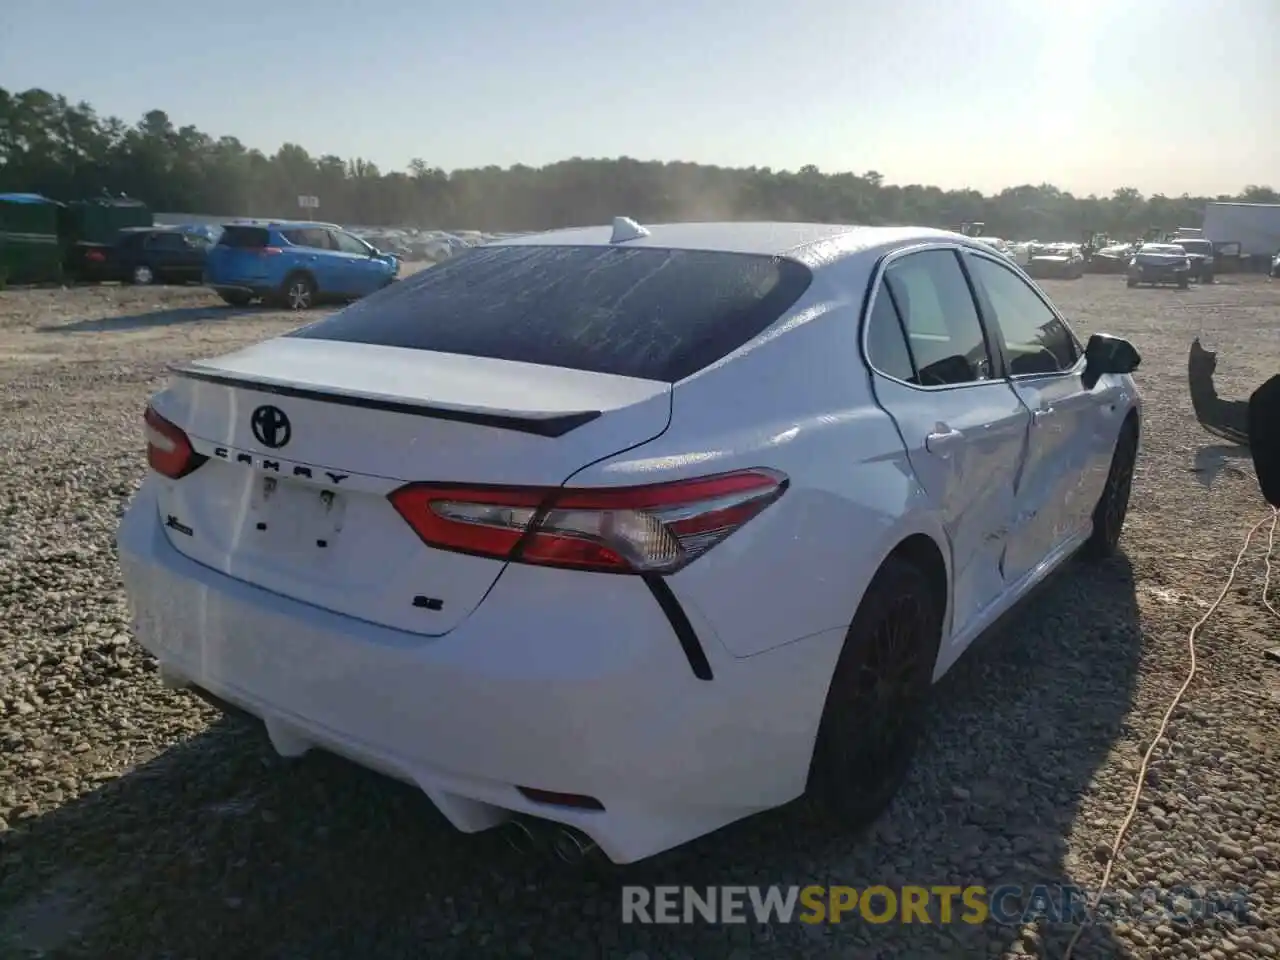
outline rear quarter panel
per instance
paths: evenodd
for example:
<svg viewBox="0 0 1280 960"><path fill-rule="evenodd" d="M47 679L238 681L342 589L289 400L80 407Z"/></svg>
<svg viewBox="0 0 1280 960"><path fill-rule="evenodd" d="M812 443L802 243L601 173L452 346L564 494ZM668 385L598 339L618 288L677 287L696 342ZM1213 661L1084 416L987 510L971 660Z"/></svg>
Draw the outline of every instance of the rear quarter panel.
<svg viewBox="0 0 1280 960"><path fill-rule="evenodd" d="M822 273L793 313L752 344L675 387L671 427L657 439L580 471L569 482L575 485L620 485L649 483L761 466L782 470L791 480L783 497L719 545L667 580L678 599L698 612L732 654L745 658L850 623L868 583L891 550L912 533L926 533L946 552L944 538L913 475L894 422L874 404L858 346L862 288L848 294L820 282Z"/></svg>

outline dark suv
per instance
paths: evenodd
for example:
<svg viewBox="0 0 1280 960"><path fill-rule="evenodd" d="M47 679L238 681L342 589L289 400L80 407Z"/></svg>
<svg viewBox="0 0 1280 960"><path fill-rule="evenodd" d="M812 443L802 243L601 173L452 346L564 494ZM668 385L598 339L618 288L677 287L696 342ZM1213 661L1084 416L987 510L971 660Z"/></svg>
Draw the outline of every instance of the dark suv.
<svg viewBox="0 0 1280 960"><path fill-rule="evenodd" d="M1174 241L1176 245L1182 247L1186 252L1191 264L1190 280L1213 284L1215 272L1215 251L1211 241L1197 238L1187 238Z"/></svg>
<svg viewBox="0 0 1280 960"><path fill-rule="evenodd" d="M115 243L90 261L92 279L112 280L136 284L199 282L202 277L207 253L211 243L208 238L173 227L154 226L122 229L119 233Z"/></svg>

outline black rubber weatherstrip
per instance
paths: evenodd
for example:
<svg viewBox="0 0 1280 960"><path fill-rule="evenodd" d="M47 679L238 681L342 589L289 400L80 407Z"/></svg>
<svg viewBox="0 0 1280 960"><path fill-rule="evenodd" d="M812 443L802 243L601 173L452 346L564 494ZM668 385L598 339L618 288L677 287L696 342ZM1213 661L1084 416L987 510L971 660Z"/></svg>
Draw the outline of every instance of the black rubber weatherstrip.
<svg viewBox="0 0 1280 960"><path fill-rule="evenodd" d="M712 681L713 674L709 661L696 633L684 610L667 583L659 574L646 574L643 579L671 625L696 678L705 681Z"/></svg>
<svg viewBox="0 0 1280 960"><path fill-rule="evenodd" d="M271 383L250 378L226 376L176 368L173 375L213 384L247 389L272 395L353 407L470 424L554 438L561 436L602 416L601 411L584 411L546 417L523 417L456 410L428 405L376 398L363 397Z"/></svg>

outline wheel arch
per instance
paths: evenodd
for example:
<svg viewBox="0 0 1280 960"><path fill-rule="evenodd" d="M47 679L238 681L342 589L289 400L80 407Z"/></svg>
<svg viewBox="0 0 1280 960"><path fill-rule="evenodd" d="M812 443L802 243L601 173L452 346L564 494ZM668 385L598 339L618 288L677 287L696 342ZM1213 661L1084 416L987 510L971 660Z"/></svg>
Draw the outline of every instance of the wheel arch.
<svg viewBox="0 0 1280 960"><path fill-rule="evenodd" d="M906 562L920 570L926 577L935 595L942 604L942 627L934 655L935 664L951 631L953 604L951 548L949 539L940 523L916 523L896 531L887 539L880 559L858 598L858 603L850 612L850 622L863 602L866 590L890 560Z"/></svg>
<svg viewBox="0 0 1280 960"><path fill-rule="evenodd" d="M281 284L282 289L287 291L290 281L297 277L305 277L310 283L314 292L320 292L320 287L316 275L311 269L301 266L293 266L286 271Z"/></svg>

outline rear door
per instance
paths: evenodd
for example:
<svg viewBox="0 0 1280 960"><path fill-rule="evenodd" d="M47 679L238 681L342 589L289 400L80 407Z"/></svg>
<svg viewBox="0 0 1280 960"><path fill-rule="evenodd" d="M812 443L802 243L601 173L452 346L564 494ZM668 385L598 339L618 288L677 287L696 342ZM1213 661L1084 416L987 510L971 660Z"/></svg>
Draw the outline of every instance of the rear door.
<svg viewBox="0 0 1280 960"><path fill-rule="evenodd" d="M938 512L951 544L953 580L953 633L962 630L1005 590L1004 542L1015 513L1017 476L1023 459L1030 414L1000 374L998 354L991 350L956 249L945 245L913 250L888 260L875 290L867 325L867 350L876 398L897 424L918 480Z"/></svg>
<svg viewBox="0 0 1280 960"><path fill-rule="evenodd" d="M190 364L154 402L156 412L187 432L196 451L208 459L186 477L158 483L166 536L175 548L197 562L285 596L385 625L430 635L446 634L480 604L505 562L426 547L386 497L405 483L558 487L583 467L662 435L670 423L672 384L736 350L787 311L809 285L809 270L790 261L693 251L523 245L477 250L406 279L301 330L221 358Z"/></svg>
<svg viewBox="0 0 1280 960"><path fill-rule="evenodd" d="M311 272L319 290L327 295L347 296L349 291L350 281L344 260L338 252L329 231L322 227L295 227L280 231L282 235L292 246L290 252L294 262L290 264Z"/></svg>
<svg viewBox="0 0 1280 960"><path fill-rule="evenodd" d="M1102 490L1123 407L1107 403L1107 385L1085 388L1083 350L1063 319L1032 285L1008 267L975 251L965 254L988 325L1000 341L1012 387L1032 416L1027 455L1017 493L1018 504L1006 559L1006 573L1015 578L1031 570L1068 539L1085 529Z"/></svg>
<svg viewBox="0 0 1280 960"><path fill-rule="evenodd" d="M210 250L205 261L205 280L213 286L226 285L259 288L269 285L272 279L272 259L279 254L279 250L270 246L271 236L267 228L253 225L231 224L224 227L217 243Z"/></svg>
<svg viewBox="0 0 1280 960"><path fill-rule="evenodd" d="M148 235L145 244L147 259L154 272L159 276L185 279L196 266L196 260L183 235L175 231L159 231Z"/></svg>

